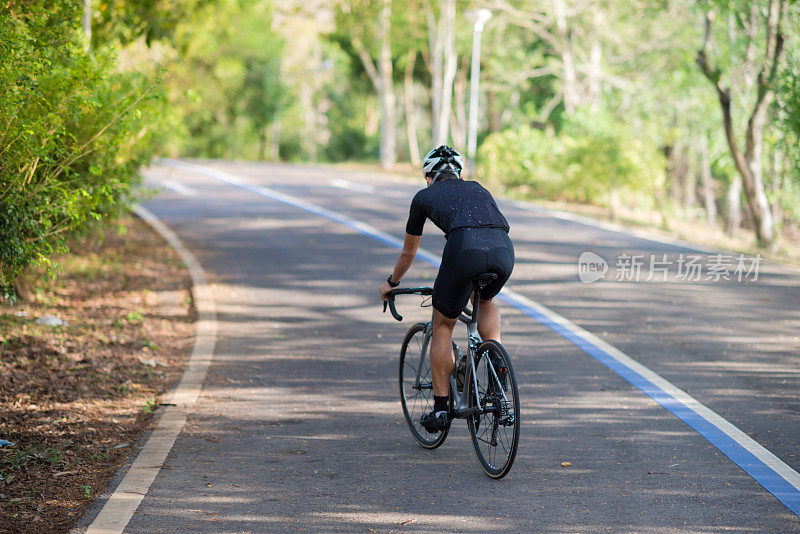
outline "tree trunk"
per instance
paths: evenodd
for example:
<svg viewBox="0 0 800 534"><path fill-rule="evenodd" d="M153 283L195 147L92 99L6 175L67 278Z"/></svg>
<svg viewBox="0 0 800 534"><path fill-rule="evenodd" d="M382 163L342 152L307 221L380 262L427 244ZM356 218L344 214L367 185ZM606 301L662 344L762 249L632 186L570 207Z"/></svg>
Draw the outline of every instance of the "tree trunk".
<svg viewBox="0 0 800 534"><path fill-rule="evenodd" d="M556 19L557 38L559 45L563 68L562 80L565 111L570 115L576 108L579 100L577 88L577 77L572 54L571 39L569 29L567 23L567 12L564 0L554 0L553 9Z"/></svg>
<svg viewBox="0 0 800 534"><path fill-rule="evenodd" d="M259 159L263 161L267 160L268 140L268 136L269 126L262 127L259 132Z"/></svg>
<svg viewBox="0 0 800 534"><path fill-rule="evenodd" d="M467 104L468 83L467 74L467 68L463 68L458 71L454 84L454 100L453 107L454 113L451 114L451 124L453 145L460 148L462 150L466 148L468 131Z"/></svg>
<svg viewBox="0 0 800 534"><path fill-rule="evenodd" d="M741 188L742 190L741 176L737 174L732 180L726 192L725 211L725 231L727 235L732 237L736 235L742 223ZM749 92L754 82L752 71L751 59L754 52L754 39L752 34L755 24L754 12L757 12L758 7L754 4L750 14L750 24L748 32L748 42L745 54L745 67L739 72L732 72L730 77L729 94L737 94L737 84L741 77L744 92ZM738 25L735 13L730 13L727 20L728 35L731 65L739 61L735 55L737 39L736 33Z"/></svg>
<svg viewBox="0 0 800 534"><path fill-rule="evenodd" d="M737 175L733 177L726 194L725 215L725 231L730 236L735 236L742 222L741 205L741 189L742 185L741 176Z"/></svg>
<svg viewBox="0 0 800 534"><path fill-rule="evenodd" d="M280 114L276 114L271 126L270 147L270 159L273 161L280 161L280 149L281 123Z"/></svg>
<svg viewBox="0 0 800 534"><path fill-rule="evenodd" d="M26 303L34 303L36 300L36 296L35 291L32 285L25 277L25 275L19 275L14 282L14 287L17 298Z"/></svg>
<svg viewBox="0 0 800 534"><path fill-rule="evenodd" d="M392 75L392 66L390 45L391 17L391 0L383 0L383 5L379 14L378 31L380 47L377 69L363 43L357 38L353 38L353 45L378 95L380 107L380 160L383 168L390 168L395 164L397 151L395 96ZM367 123L366 129L369 130L369 123Z"/></svg>
<svg viewBox="0 0 800 534"><path fill-rule="evenodd" d="M609 215L612 222L616 222L619 217L621 205L622 203L620 198L619 191L616 187L612 187L608 193L609 211Z"/></svg>
<svg viewBox="0 0 800 534"><path fill-rule="evenodd" d="M406 115L407 134L409 150L409 154L412 165L418 168L421 164L417 134L418 125L417 120L416 108L414 104L413 85L413 74L417 55L416 51L409 51L407 59L404 80L404 103Z"/></svg>
<svg viewBox="0 0 800 534"><path fill-rule="evenodd" d="M453 86L457 68L457 58L455 52L455 17L456 11L455 0L440 0L440 11L438 36L443 41L441 45L443 68L441 74L441 95L439 101L438 114L434 114L434 136L433 141L435 145L447 144L449 136L449 124L452 104Z"/></svg>
<svg viewBox="0 0 800 534"><path fill-rule="evenodd" d="M85 51L86 49L87 53L91 48L92 36L91 22L92 12L92 0L83 0L83 9L82 24L84 32L86 36L87 42Z"/></svg>
<svg viewBox="0 0 800 534"><path fill-rule="evenodd" d="M781 153L778 147L776 145L773 149L771 170L772 172L772 195L773 199L772 206L772 213L776 226L780 227L782 218L781 209L781 204L783 185L783 169L781 163Z"/></svg>
<svg viewBox="0 0 800 534"><path fill-rule="evenodd" d="M429 12L428 15L429 37L429 44L431 60L430 62L431 78L432 82L431 87L431 117L432 139L434 144L439 137L439 125L438 118L440 114L442 94L442 70L443 60L442 56L443 44L443 26L437 22L433 14ZM444 14L440 14L440 19L443 15Z"/></svg>
<svg viewBox="0 0 800 534"><path fill-rule="evenodd" d="M755 112L748 124L746 140L745 160L748 172L742 173L743 183L746 198L749 206L758 240L765 246L771 245L774 239L774 225L771 208L768 201L763 176L763 127L768 103Z"/></svg>
<svg viewBox="0 0 800 534"><path fill-rule="evenodd" d="M486 91L487 97L487 110L489 131L490 133L499 132L501 128L500 114L497 108L496 102L495 91L491 90Z"/></svg>
<svg viewBox="0 0 800 534"><path fill-rule="evenodd" d="M765 53L757 77L755 102L747 122L744 152L739 148L733 125L731 106L731 91L720 84L720 71L710 66L705 52L711 39L712 12L707 13L705 21L705 34L703 46L697 55L696 60L706 78L711 82L717 93L722 112L724 129L730 152L741 180L757 239L762 246L770 246L774 240L774 228L772 215L764 187L762 162L763 140L763 129L767 108L774 94L771 86L776 74L783 47L783 37L780 26L785 5L784 0L770 0L766 23L766 42ZM756 11L750 18L750 31L759 19Z"/></svg>
<svg viewBox="0 0 800 534"><path fill-rule="evenodd" d="M593 109L597 109L600 103L602 70L602 45L596 31L605 25L604 12L597 7L594 12L593 23L595 30L593 40L590 49L590 60L588 74L588 99Z"/></svg>
<svg viewBox="0 0 800 534"><path fill-rule="evenodd" d="M316 162L318 149L316 137L316 118L313 103L313 90L309 82L303 84L300 93L300 99L301 105L304 111L304 143L309 161Z"/></svg>
<svg viewBox="0 0 800 534"><path fill-rule="evenodd" d="M700 163L701 167L700 171L703 195L703 199L707 220L710 225L715 225L717 214L711 169L708 142L707 136L702 136L700 144Z"/></svg>
<svg viewBox="0 0 800 534"><path fill-rule="evenodd" d="M686 163L685 167L686 171L684 176L683 185L683 208L685 217L690 218L694 218L694 209L697 203L697 197L696 193L697 185L697 172L696 163L697 155L690 145L686 154Z"/></svg>
<svg viewBox="0 0 800 534"><path fill-rule="evenodd" d="M365 109L365 114L364 133L367 138L375 135L379 132L379 114L377 111L376 107L368 103Z"/></svg>
<svg viewBox="0 0 800 534"><path fill-rule="evenodd" d="M686 160L684 147L679 142L672 146L669 155L669 176L670 180L669 187L669 195L674 205L681 205L687 170Z"/></svg>
<svg viewBox="0 0 800 534"><path fill-rule="evenodd" d="M392 68L390 44L390 34L391 0L383 0L379 23L381 44L378 65L378 70L380 78L379 95L381 105L380 160L383 168L390 168L395 165L397 148L395 101L392 77Z"/></svg>

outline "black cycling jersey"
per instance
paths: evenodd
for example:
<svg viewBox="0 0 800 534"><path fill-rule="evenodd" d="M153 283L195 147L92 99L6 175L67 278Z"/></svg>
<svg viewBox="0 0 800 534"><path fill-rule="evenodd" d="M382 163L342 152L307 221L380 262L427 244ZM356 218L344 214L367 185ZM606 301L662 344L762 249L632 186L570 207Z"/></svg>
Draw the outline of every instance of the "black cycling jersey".
<svg viewBox="0 0 800 534"><path fill-rule="evenodd" d="M477 182L451 178L435 182L429 187L418 192L412 200L406 230L408 234L421 236L426 219L429 219L448 236L456 228L501 228L508 232L509 226L505 218L499 210L491 194Z"/></svg>

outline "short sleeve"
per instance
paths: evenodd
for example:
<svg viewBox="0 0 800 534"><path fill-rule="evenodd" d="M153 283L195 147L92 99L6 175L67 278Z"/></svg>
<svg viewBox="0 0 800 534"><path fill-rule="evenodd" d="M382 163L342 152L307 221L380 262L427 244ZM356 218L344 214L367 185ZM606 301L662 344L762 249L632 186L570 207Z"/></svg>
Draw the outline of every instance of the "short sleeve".
<svg viewBox="0 0 800 534"><path fill-rule="evenodd" d="M422 204L419 198L419 192L412 200L409 212L409 216L406 227L406 233L412 235L421 236L422 234L426 218Z"/></svg>

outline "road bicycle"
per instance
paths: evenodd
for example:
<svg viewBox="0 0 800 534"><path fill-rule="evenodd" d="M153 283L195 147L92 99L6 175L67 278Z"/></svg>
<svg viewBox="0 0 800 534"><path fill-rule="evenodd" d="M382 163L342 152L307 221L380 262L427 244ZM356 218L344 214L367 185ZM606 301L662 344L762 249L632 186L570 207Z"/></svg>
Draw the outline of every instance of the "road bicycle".
<svg viewBox="0 0 800 534"><path fill-rule="evenodd" d="M453 346L456 363L454 371L450 378L450 419L466 419L475 452L482 469L489 477L497 479L504 477L510 470L516 455L520 432L520 412L518 388L510 358L501 344L494 340L482 341L477 329L477 321L481 290L497 277L489 272L473 279L475 297L472 311L468 305L458 319L467 326L467 353L463 355L454 341ZM401 402L405 418L414 439L425 449L435 449L443 444L448 434L448 430L430 434L420 423L420 416L433 409L433 391L428 354L432 332L432 322L414 324L407 332L401 346L399 365L399 385ZM394 288L387 295L383 308L385 313L388 304L394 318L403 321L395 306L395 296L405 294L432 295L432 288L428 287Z"/></svg>

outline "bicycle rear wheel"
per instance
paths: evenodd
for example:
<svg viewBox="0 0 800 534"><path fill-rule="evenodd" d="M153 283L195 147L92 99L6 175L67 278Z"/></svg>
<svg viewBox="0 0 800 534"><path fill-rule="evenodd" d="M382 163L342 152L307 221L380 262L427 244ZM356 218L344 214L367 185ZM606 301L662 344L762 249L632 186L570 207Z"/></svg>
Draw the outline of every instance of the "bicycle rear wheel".
<svg viewBox="0 0 800 534"><path fill-rule="evenodd" d="M474 407L478 401L480 410L468 417L468 426L476 455L483 470L490 477L497 479L504 477L509 471L514 461L518 446L520 431L520 414L518 389L510 359L502 345L494 340L488 340L480 345L476 353L475 361L477 382L477 397L475 390L475 380L470 376L468 380L468 386L470 406Z"/></svg>
<svg viewBox="0 0 800 534"><path fill-rule="evenodd" d="M433 392L428 354L423 360L421 355L426 323L417 323L409 329L402 343L399 364L399 385L401 402L406 421L415 440L423 447L429 449L434 449L440 446L445 440L448 434L447 430L437 433L430 433L420 424L420 416L433 410ZM417 371L422 364L419 386L415 386Z"/></svg>

